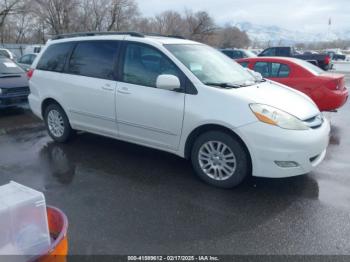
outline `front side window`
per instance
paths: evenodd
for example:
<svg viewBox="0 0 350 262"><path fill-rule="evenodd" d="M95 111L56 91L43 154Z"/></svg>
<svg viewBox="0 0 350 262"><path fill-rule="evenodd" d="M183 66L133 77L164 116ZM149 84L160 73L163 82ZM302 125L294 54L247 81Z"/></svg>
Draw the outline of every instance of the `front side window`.
<svg viewBox="0 0 350 262"><path fill-rule="evenodd" d="M184 65L203 83L208 85L219 84L247 84L247 82L255 82L255 78L237 63L219 51L206 45L198 44L169 44L164 46Z"/></svg>
<svg viewBox="0 0 350 262"><path fill-rule="evenodd" d="M275 56L276 54L276 49L274 48L270 48L266 50L260 55L263 56Z"/></svg>
<svg viewBox="0 0 350 262"><path fill-rule="evenodd" d="M152 87L156 87L156 83L158 76L164 74L175 75L181 79L179 70L177 68L166 56L159 51L149 46L141 44L135 43L129 43L126 49L122 78L124 82L132 84L145 86Z"/></svg>
<svg viewBox="0 0 350 262"><path fill-rule="evenodd" d="M73 52L69 62L68 73L90 77L113 80L114 78L114 72L116 72L114 64L115 64L119 44L115 41L91 41L78 43Z"/></svg>
<svg viewBox="0 0 350 262"><path fill-rule="evenodd" d="M241 51L234 50L232 53L232 58L235 59L243 58L243 55Z"/></svg>
<svg viewBox="0 0 350 262"><path fill-rule="evenodd" d="M269 67L269 63L267 62L257 62L254 66L254 71L255 71L259 73L265 78L271 77L270 76Z"/></svg>
<svg viewBox="0 0 350 262"><path fill-rule="evenodd" d="M41 58L37 66L37 69L41 70L58 72L62 72L67 58L73 45L74 44L69 42L67 43L54 44L50 46L49 46Z"/></svg>
<svg viewBox="0 0 350 262"><path fill-rule="evenodd" d="M239 62L239 63L242 67L247 68L249 63L250 62Z"/></svg>

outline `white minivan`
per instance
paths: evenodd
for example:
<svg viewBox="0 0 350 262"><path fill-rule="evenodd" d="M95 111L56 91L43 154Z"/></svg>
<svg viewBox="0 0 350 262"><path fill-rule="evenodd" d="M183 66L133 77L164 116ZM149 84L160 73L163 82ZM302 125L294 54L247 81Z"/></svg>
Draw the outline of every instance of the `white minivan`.
<svg viewBox="0 0 350 262"><path fill-rule="evenodd" d="M166 151L191 160L195 171L203 180L218 187L229 188L238 185L249 175L260 177L279 178L301 175L309 172L324 159L329 140L330 126L311 99L299 92L280 84L257 77L220 52L206 45L184 39L156 36L149 36L136 33L89 33L59 36L50 41L34 62L29 72L31 93L29 97L30 106L33 112L45 122L49 134L56 142L67 142L77 129Z"/></svg>

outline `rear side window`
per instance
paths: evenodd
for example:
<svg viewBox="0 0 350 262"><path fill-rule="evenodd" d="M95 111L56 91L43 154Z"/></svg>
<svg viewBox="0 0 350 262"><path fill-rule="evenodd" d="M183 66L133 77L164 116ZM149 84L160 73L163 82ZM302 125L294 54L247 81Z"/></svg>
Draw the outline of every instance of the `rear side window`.
<svg viewBox="0 0 350 262"><path fill-rule="evenodd" d="M49 46L41 58L37 66L37 69L41 70L57 72L61 72L63 71L66 60L70 52L73 43L62 43L60 44L56 44Z"/></svg>
<svg viewBox="0 0 350 262"><path fill-rule="evenodd" d="M68 73L80 75L90 77L114 80L114 74L116 71L114 66L117 58L119 43L116 41L91 41L78 43L73 52L69 62Z"/></svg>

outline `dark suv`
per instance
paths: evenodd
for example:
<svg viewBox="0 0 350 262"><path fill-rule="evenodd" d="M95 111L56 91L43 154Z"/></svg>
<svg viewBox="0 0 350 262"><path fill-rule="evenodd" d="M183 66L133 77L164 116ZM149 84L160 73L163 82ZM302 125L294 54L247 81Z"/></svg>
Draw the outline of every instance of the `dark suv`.
<svg viewBox="0 0 350 262"><path fill-rule="evenodd" d="M19 67L16 63L9 59L4 57L0 57L0 108L3 108L17 106L27 103L29 92L30 94L29 88L28 79L24 70Z"/></svg>

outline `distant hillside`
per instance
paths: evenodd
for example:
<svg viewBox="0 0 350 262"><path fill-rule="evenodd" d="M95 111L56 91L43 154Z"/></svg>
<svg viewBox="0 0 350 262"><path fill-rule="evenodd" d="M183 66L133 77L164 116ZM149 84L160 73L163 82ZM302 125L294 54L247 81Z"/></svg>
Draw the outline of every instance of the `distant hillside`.
<svg viewBox="0 0 350 262"><path fill-rule="evenodd" d="M248 35L252 41L261 42L266 42L270 41L271 44L282 44L286 45L293 44L300 42L326 41L331 41L340 39L345 40L350 40L350 30L341 32L332 31L328 36L328 32L322 33L315 33L315 34L298 31L289 30L276 26L268 26L258 25L247 22L240 22L233 25L237 26L241 31L246 31Z"/></svg>

